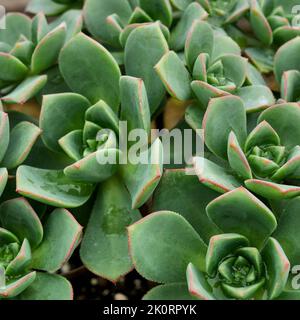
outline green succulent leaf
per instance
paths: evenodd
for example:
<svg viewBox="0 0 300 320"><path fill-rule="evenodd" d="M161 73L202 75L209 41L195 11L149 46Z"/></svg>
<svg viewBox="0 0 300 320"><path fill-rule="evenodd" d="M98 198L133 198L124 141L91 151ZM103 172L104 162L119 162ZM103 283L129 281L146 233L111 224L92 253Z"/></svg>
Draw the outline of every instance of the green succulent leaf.
<svg viewBox="0 0 300 320"><path fill-rule="evenodd" d="M227 151L228 137L231 131L234 132L239 143L243 147L246 137L246 112L242 100L235 96L227 96L219 98L212 99L207 109L203 122L203 126L205 138L205 142L208 148L215 154L223 158L227 159Z"/></svg>
<svg viewBox="0 0 300 320"><path fill-rule="evenodd" d="M55 64L58 58L61 49L65 41L66 37L66 25L64 22L53 30L48 33L37 45L32 55L31 68L32 73L38 74L46 70Z"/></svg>
<svg viewBox="0 0 300 320"><path fill-rule="evenodd" d="M5 286L0 288L0 297L6 298L13 298L17 296L23 291L31 285L34 281L36 277L36 272L34 271L12 282Z"/></svg>
<svg viewBox="0 0 300 320"><path fill-rule="evenodd" d="M263 112L259 117L258 122L267 121L277 133L280 138L281 144L285 146L290 149L300 144L300 128L297 124L300 119L300 106L296 103L283 103L272 106Z"/></svg>
<svg viewBox="0 0 300 320"><path fill-rule="evenodd" d="M211 202L207 207L207 214L218 227L226 233L237 233L244 236L249 240L250 244L260 249L268 238L276 228L277 224L275 217L268 207L248 191L242 187L240 187L219 197Z"/></svg>
<svg viewBox="0 0 300 320"><path fill-rule="evenodd" d="M29 242L32 249L38 246L42 240L43 236L43 227L39 218L33 208L25 198L17 198L15 199L9 200L2 203L0 207L0 217L1 225L8 230L12 232L17 236L20 241L27 239Z"/></svg>
<svg viewBox="0 0 300 320"><path fill-rule="evenodd" d="M23 104L35 96L43 89L47 82L47 77L46 75L42 75L40 76L32 76L28 77L23 81L15 88L8 94L3 97L2 101L8 104L10 103L17 104Z"/></svg>
<svg viewBox="0 0 300 320"><path fill-rule="evenodd" d="M69 166L64 169L64 174L72 180L87 183L99 183L111 177L116 172L118 159L120 158L120 152L118 149L114 149L102 149L90 154L82 159ZM98 161L104 157L107 159L114 159L114 163L102 163Z"/></svg>
<svg viewBox="0 0 300 320"><path fill-rule="evenodd" d="M250 47L252 48L247 48L245 49L245 53L247 56L260 72L268 74L268 73L273 72L274 64L274 52L270 49L260 48Z"/></svg>
<svg viewBox="0 0 300 320"><path fill-rule="evenodd" d="M171 33L170 44L170 48L175 51L179 51L184 49L185 44L188 32L192 26L195 21L205 20L208 16L208 13L203 9L199 3L195 2L191 2L184 11L179 21L174 28Z"/></svg>
<svg viewBox="0 0 300 320"><path fill-rule="evenodd" d="M9 144L10 134L9 136L10 131L9 133L10 128L9 121L7 113L0 111L0 163L4 157Z"/></svg>
<svg viewBox="0 0 300 320"><path fill-rule="evenodd" d="M130 249L134 265L137 271L147 279L158 282L169 283L184 281L186 269L189 263L192 262L201 270L205 270L205 258L207 247L197 233L183 217L173 212L166 211L162 211L150 215L137 223L132 225L128 228L129 236ZM144 259L144 252L147 252L147 259ZM159 264L159 268L154 267ZM149 237L150 233L154 236ZM173 230L177 230L176 234ZM180 237L176 236L180 233Z"/></svg>
<svg viewBox="0 0 300 320"><path fill-rule="evenodd" d="M18 296L18 299L23 300L73 300L73 290L71 285L68 280L63 277L59 275L39 272L37 272L36 277L33 283Z"/></svg>
<svg viewBox="0 0 300 320"><path fill-rule="evenodd" d="M214 98L217 98L226 96L230 95L229 93L225 91L207 83L208 82L194 80L191 84L192 89L197 99L202 107L206 108L211 100Z"/></svg>
<svg viewBox="0 0 300 320"><path fill-rule="evenodd" d="M179 100L188 100L192 98L192 93L190 84L191 82L191 78L189 73L182 61L174 51L169 51L171 52L166 53L155 67L157 73L164 84L166 89L171 96Z"/></svg>
<svg viewBox="0 0 300 320"><path fill-rule="evenodd" d="M140 7L146 12L155 20L159 20L164 24L169 27L171 24L173 19L172 12L172 8L170 4L169 0L154 0L150 2L147 0L139 0Z"/></svg>
<svg viewBox="0 0 300 320"><path fill-rule="evenodd" d="M269 277L267 281L267 287L268 295L269 299L273 299L278 297L285 287L288 279L290 268L290 263L278 241L272 237L268 239L268 240L265 246L262 251L262 255L266 266Z"/></svg>
<svg viewBox="0 0 300 320"><path fill-rule="evenodd" d="M275 56L274 65L274 73L279 84L281 80L282 75L285 71L292 70L296 70L300 71L300 66L297 56L298 58L298 54L300 47L300 37L295 37L297 38L293 39L286 43L281 47L280 47Z"/></svg>
<svg viewBox="0 0 300 320"><path fill-rule="evenodd" d="M46 18L43 12L39 12L33 19L31 29L32 27L32 41L35 45L36 44L42 40L46 35L49 31L49 26Z"/></svg>
<svg viewBox="0 0 300 320"><path fill-rule="evenodd" d="M126 227L140 219L139 211L131 209L130 202L130 197L127 190L118 177L113 177L101 184L99 189L96 201L81 245L80 254L82 260L85 266L94 273L114 282L118 280L120 276L128 273L132 268L132 262L129 256L128 242L127 240Z"/></svg>
<svg viewBox="0 0 300 320"><path fill-rule="evenodd" d="M216 198L219 194L200 184L198 178L194 175L189 175L187 171L183 169L175 169L173 170L165 170L160 183L154 193L152 204L152 211L156 212L159 211L171 211L176 212L183 216L193 227L199 234L203 240L207 243L212 236L221 232L208 218L205 209L209 202Z"/></svg>
<svg viewBox="0 0 300 320"><path fill-rule="evenodd" d="M241 54L241 50L238 44L232 39L229 36L215 33L214 36L214 42L213 51L211 57L211 63L214 63L224 55L230 54L240 56Z"/></svg>
<svg viewBox="0 0 300 320"><path fill-rule="evenodd" d="M299 214L300 198L296 196L296 198L289 201L284 204L283 210L278 227L275 232L273 236L278 240L287 256L292 266L297 265L300 258L299 243L299 234L297 230L299 223Z"/></svg>
<svg viewBox="0 0 300 320"><path fill-rule="evenodd" d="M228 160L231 167L238 175L244 179L251 179L252 177L252 172L250 166L246 157L233 131L232 131L229 136L228 143L228 147L227 152L228 156Z"/></svg>
<svg viewBox="0 0 300 320"><path fill-rule="evenodd" d="M25 270L29 267L31 260L31 248L29 243L27 239L24 239L20 249L16 257L11 261L7 267L5 272L6 276L10 277L11 276L17 276L21 274Z"/></svg>
<svg viewBox="0 0 300 320"><path fill-rule="evenodd" d="M154 67L165 53L168 52L168 45L158 23L155 23L147 25L141 26L132 31L126 43L125 50L125 64L126 74L134 77L141 78L144 82L148 96L149 103L151 114L156 110L165 95L165 89L154 69Z"/></svg>
<svg viewBox="0 0 300 320"><path fill-rule="evenodd" d="M163 165L163 146L160 139L156 139L151 146L140 154L141 158L147 159L146 163L136 163L138 164L129 163L126 165L121 165L121 174L125 184L131 196L132 200L132 208L136 209L142 206L150 197L157 186L159 182L162 175Z"/></svg>
<svg viewBox="0 0 300 320"><path fill-rule="evenodd" d="M35 125L29 122L23 121L25 122L21 122L13 128L10 134L10 141L5 155L1 163L1 164L9 169L15 168L19 165L25 161L30 152L32 147L41 133L41 130Z"/></svg>
<svg viewBox="0 0 300 320"><path fill-rule="evenodd" d="M21 32L27 39L31 40L31 19L27 16L23 14L15 12L13 13L8 13L6 16L6 28L0 30L0 42L3 42L9 44L10 46L14 46L17 41L19 40L20 36L20 30L23 32Z"/></svg>
<svg viewBox="0 0 300 320"><path fill-rule="evenodd" d="M61 268L63 264L67 262L75 249L79 243L82 233L82 228L71 214L70 212L64 209L56 209L48 217L44 226L44 234L43 239L39 246L33 251L31 267L35 269L51 272L54 272Z"/></svg>
<svg viewBox="0 0 300 320"><path fill-rule="evenodd" d="M236 95L240 97L243 100L246 110L247 113L256 112L258 112L268 108L269 107L275 104L275 100L274 96L272 92L267 86L261 85L251 85L253 86L248 86L240 88L236 91Z"/></svg>
<svg viewBox="0 0 300 320"><path fill-rule="evenodd" d="M60 14L66 10L68 6L61 4L57 3L52 0L31 0L27 6L25 11L35 14L42 12L46 15L51 16L56 16Z"/></svg>
<svg viewBox="0 0 300 320"><path fill-rule="evenodd" d="M103 99L114 111L118 112L119 98L119 79L121 74L118 64L109 52L101 45L92 39L82 33L79 33L68 42L61 51L59 61L60 70L67 84L73 91L83 95L90 100L93 104ZM75 65L80 66L80 69L74 68Z"/></svg>
<svg viewBox="0 0 300 320"><path fill-rule="evenodd" d="M4 190L7 183L8 177L8 172L6 168L0 168L0 196L1 196Z"/></svg>
<svg viewBox="0 0 300 320"><path fill-rule="evenodd" d="M257 179L251 179L245 181L245 185L246 185L248 189L255 193L268 199L288 199L293 198L299 195L300 195L300 187L291 185L287 185L275 183L269 181L265 181Z"/></svg>
<svg viewBox="0 0 300 320"><path fill-rule="evenodd" d="M185 56L186 62L190 69L192 70L195 62L200 53L207 53L210 57L213 53L214 39L214 34L212 29L208 23L201 21L196 21L192 25L187 35L185 45Z"/></svg>
<svg viewBox="0 0 300 320"><path fill-rule="evenodd" d="M299 97L300 83L300 71L296 70L288 70L290 71L285 71L282 76L281 83L281 96L285 101L290 102L297 101Z"/></svg>
<svg viewBox="0 0 300 320"><path fill-rule="evenodd" d="M186 283L168 283L170 284L159 285L150 290L145 296L144 294L143 300L192 300L196 299L191 296L188 290Z"/></svg>
<svg viewBox="0 0 300 320"><path fill-rule="evenodd" d="M248 239L238 234L230 233L222 234L213 236L210 240L206 257L206 271L209 276L215 277L219 263L226 257L241 247L247 247L249 244Z"/></svg>
<svg viewBox="0 0 300 320"><path fill-rule="evenodd" d="M25 77L29 70L28 69L20 60L10 54L2 52L0 52L0 67L2 71L0 77L1 80L6 81L16 81L21 80Z"/></svg>
<svg viewBox="0 0 300 320"><path fill-rule="evenodd" d="M215 191L221 193L225 193L229 191L233 190L238 187L241 186L241 182L224 168L217 164L207 159L199 157L195 157L194 160L194 168L197 175L201 183Z"/></svg>
<svg viewBox="0 0 300 320"><path fill-rule="evenodd" d="M40 127L43 131L42 138L46 146L50 149L57 152L61 151L61 148L58 142L60 138L61 138L71 131L78 129L82 129L84 125L84 119L86 110L89 108L90 104L88 100L82 96L74 93L63 93L61 94L57 94L44 96L43 101L40 118Z"/></svg>
<svg viewBox="0 0 300 320"><path fill-rule="evenodd" d="M119 18L125 25L130 17L132 10L128 1L116 0L105 0L101 1L97 0L86 0L85 3L83 12L84 14L84 19L88 29L93 36L97 39L101 40L106 43L111 45L115 44L112 33L110 32L109 23L107 23L107 17L113 14L117 14Z"/></svg>
<svg viewBox="0 0 300 320"><path fill-rule="evenodd" d="M208 283L206 279L204 274L197 269L193 263L190 263L187 268L187 279L189 291L191 295L201 300L215 300L215 298L212 293L212 289Z"/></svg>
<svg viewBox="0 0 300 320"><path fill-rule="evenodd" d="M31 167L22 165L17 169L17 192L25 196L50 205L59 207L72 208L78 207L84 204L90 197L93 191L93 186L90 184L86 184L75 182L66 177L62 171L41 169Z"/></svg>
<svg viewBox="0 0 300 320"><path fill-rule="evenodd" d="M271 28L268 22L261 9L257 0L252 0L251 2L250 13L250 17L251 25L256 36L259 40L261 40L264 45L268 46L272 43L273 39L272 29Z"/></svg>
<svg viewBox="0 0 300 320"><path fill-rule="evenodd" d="M120 80L121 109L120 118L123 121L127 121L128 132L135 129L140 129L144 130L149 136L150 132L150 111L148 101L147 93L144 84L143 80L127 76L123 76Z"/></svg>

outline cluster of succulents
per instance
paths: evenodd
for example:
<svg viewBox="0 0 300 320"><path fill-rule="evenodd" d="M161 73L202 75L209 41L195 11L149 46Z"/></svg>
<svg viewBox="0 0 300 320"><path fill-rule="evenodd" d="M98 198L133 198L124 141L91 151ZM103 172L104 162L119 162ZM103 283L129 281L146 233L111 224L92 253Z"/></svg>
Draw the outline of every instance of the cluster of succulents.
<svg viewBox="0 0 300 320"><path fill-rule="evenodd" d="M114 282L134 269L145 279L158 283L143 299L155 299L246 300L300 299L300 291L293 287L293 268L300 264L300 211L300 32L294 7L298 1L258 0L30 0L25 13L8 13L6 19L6 28L0 32L0 299L73 299L72 287L60 269L75 253L79 254L82 264L94 274ZM192 129L195 135L203 131L204 155L195 153L191 162L164 163L165 149L160 137L152 138L151 129ZM124 149L124 137L120 128L122 120L129 130L140 129L148 142L140 148L149 160L144 163L122 162L129 154L131 139ZM181 151L173 148L171 158ZM109 158L116 159L115 163L104 161Z"/></svg>

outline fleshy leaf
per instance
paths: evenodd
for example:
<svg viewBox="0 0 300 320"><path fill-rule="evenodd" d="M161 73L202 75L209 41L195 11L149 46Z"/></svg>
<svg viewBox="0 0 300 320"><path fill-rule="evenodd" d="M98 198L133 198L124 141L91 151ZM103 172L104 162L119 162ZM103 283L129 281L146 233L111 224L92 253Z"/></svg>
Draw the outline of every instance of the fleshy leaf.
<svg viewBox="0 0 300 320"><path fill-rule="evenodd" d="M12 13L8 13L6 16L6 28L0 30L0 41L3 42L7 43L12 46L19 40L20 34L20 30L24 36L28 39L30 40L31 38L31 19L27 16L18 12L14 12Z"/></svg>
<svg viewBox="0 0 300 320"><path fill-rule="evenodd" d="M155 20L159 20L164 24L169 27L171 25L173 17L172 16L172 9L169 0L153 0L150 2L147 0L139 0L140 7L146 12Z"/></svg>
<svg viewBox="0 0 300 320"><path fill-rule="evenodd" d="M15 88L8 94L3 97L2 100L6 103L10 103L23 104L25 103L33 97L36 96L39 91L43 89L47 82L47 77L46 75L42 75L40 76L32 76L27 78L23 81Z"/></svg>
<svg viewBox="0 0 300 320"><path fill-rule="evenodd" d="M280 83L281 79L282 76L285 71L292 70L296 70L300 71L300 64L298 58L298 53L300 49L300 37L296 37L295 39L291 40L283 45L284 46L280 47L275 56L274 65L274 72L278 83Z"/></svg>
<svg viewBox="0 0 300 320"><path fill-rule="evenodd" d="M116 172L117 168L117 164L119 157L120 151L117 149L101 149L96 152L92 153L80 160L64 169L65 175L72 180L87 183L99 183L109 178ZM108 159L115 159L113 163L100 163L99 160L104 156Z"/></svg>
<svg viewBox="0 0 300 320"><path fill-rule="evenodd" d="M172 170L165 170L161 180L153 196L152 211L171 211L176 212L183 216L193 227L207 244L212 235L220 233L220 231L208 218L205 209L209 202L216 198L219 194L200 184L198 178L194 175L189 175L187 171L183 169L176 169Z"/></svg>
<svg viewBox="0 0 300 320"><path fill-rule="evenodd" d="M171 283L169 284L159 285L155 287L148 292L144 295L143 300L194 300L192 296L190 294L188 290L187 285L186 283Z"/></svg>
<svg viewBox="0 0 300 320"><path fill-rule="evenodd" d="M195 21L189 31L186 38L185 47L185 56L186 62L190 69L192 70L195 62L200 53L206 53L211 56L213 51L214 40L214 36L213 31L209 24L205 22L199 21Z"/></svg>
<svg viewBox="0 0 300 320"><path fill-rule="evenodd" d="M261 9L257 0L253 0L251 1L250 14L250 19L252 28L257 38L261 40L264 45L268 46L272 43L273 39L273 37L272 30L268 22Z"/></svg>
<svg viewBox="0 0 300 320"><path fill-rule="evenodd" d="M194 21L196 21L203 20L207 18L208 14L201 6L199 3L195 2L191 2L185 10L181 18L172 31L170 41L170 48L177 52L183 49L184 49L185 43L187 36L188 33Z"/></svg>
<svg viewBox="0 0 300 320"><path fill-rule="evenodd" d="M24 239L20 249L17 255L9 264L6 269L6 276L17 276L21 274L28 268L31 261L31 248L29 243L27 239Z"/></svg>
<svg viewBox="0 0 300 320"><path fill-rule="evenodd" d="M191 263L190 263L187 268L187 278L188 286L190 294L196 297L201 300L215 300L215 299L212 293L212 289L208 283L204 275Z"/></svg>
<svg viewBox="0 0 300 320"><path fill-rule="evenodd" d="M190 262L194 263L200 270L205 270L205 258L207 247L197 233L183 217L173 212L165 211L161 211L150 215L129 227L129 241L131 254L136 270L147 279L158 282L169 283L184 281L186 269ZM144 259L144 252L148 252L147 259ZM176 236L180 233L180 237ZM156 268L157 264L160 268ZM154 235L149 237L149 234Z"/></svg>
<svg viewBox="0 0 300 320"><path fill-rule="evenodd" d="M300 221L299 216L300 198L298 197L285 203L283 207L283 212L280 217L280 221L278 226L273 236L275 238L278 240L288 258L292 266L298 265L300 257L300 253L299 246L300 242L298 228L299 230L299 225Z"/></svg>
<svg viewBox="0 0 300 320"><path fill-rule="evenodd" d="M300 195L300 187L291 185L287 185L275 183L269 181L265 181L256 179L252 179L245 181L245 185L246 185L248 189L255 193L268 199L289 199Z"/></svg>
<svg viewBox="0 0 300 320"><path fill-rule="evenodd" d="M31 285L35 279L36 275L36 272L34 271L14 281L6 286L0 288L0 297L6 298L13 298L17 296L23 291Z"/></svg>
<svg viewBox="0 0 300 320"><path fill-rule="evenodd" d="M16 81L21 80L25 77L28 72L28 68L18 59L8 53L0 52L0 64L1 72L0 79L4 81Z"/></svg>
<svg viewBox="0 0 300 320"><path fill-rule="evenodd" d="M192 90L200 103L202 107L206 108L211 99L216 98L217 98L229 95L229 93L225 91L211 85L206 82L202 81L198 81L196 80L191 83Z"/></svg>
<svg viewBox="0 0 300 320"><path fill-rule="evenodd" d="M171 52L166 53L155 67L155 69L163 83L164 83L165 87L171 96L179 100L189 100L192 95L191 86L190 88L191 79L190 75L181 59L177 55L174 51L169 51Z"/></svg>
<svg viewBox="0 0 300 320"><path fill-rule="evenodd" d="M82 228L71 214L71 213L64 209L55 209L50 215L46 221L44 227L44 235L41 243L34 251L32 255L32 260L31 267L35 269L42 270L50 272L54 272L61 268L68 260L79 243L82 233Z"/></svg>
<svg viewBox="0 0 300 320"><path fill-rule="evenodd" d="M238 141L234 133L235 132L231 132L229 136L228 143L228 148L227 152L228 156L228 160L231 167L236 173L244 179L250 179L252 178L252 174L250 166L246 157L243 151L240 146Z"/></svg>
<svg viewBox="0 0 300 320"><path fill-rule="evenodd" d="M151 114L157 109L165 94L165 89L154 69L154 67L165 53L168 52L168 45L159 26L159 22L147 25L138 27L129 35L125 48L125 64L126 74L134 77L141 78L144 82L148 96Z"/></svg>
<svg viewBox="0 0 300 320"><path fill-rule="evenodd" d="M236 91L236 95L240 97L243 100L246 110L247 113L261 111L275 104L275 100L274 96L272 92L267 86L261 85L254 85L252 86L248 86L240 88Z"/></svg>
<svg viewBox="0 0 300 320"><path fill-rule="evenodd" d="M246 114L244 106L241 99L235 96L228 96L214 99L209 104L203 122L203 126L205 138L205 142L208 148L215 154L223 158L227 159L227 151L228 137L231 131L234 132L239 143L243 147L246 137Z"/></svg>
<svg viewBox="0 0 300 320"><path fill-rule="evenodd" d="M100 44L82 33L80 33L72 38L61 51L59 59L59 64L61 72L66 82L73 91L83 95L90 100L91 103L95 103L102 99L111 106L114 111L118 111L119 99L119 86L120 70L117 63L109 52ZM81 67L79 69L73 67L77 65Z"/></svg>
<svg viewBox="0 0 300 320"><path fill-rule="evenodd" d="M56 16L60 14L65 11L68 7L65 5L58 3L57 3L52 0L31 0L26 8L26 11L35 14L42 12L46 15L52 16Z"/></svg>
<svg viewBox="0 0 300 320"><path fill-rule="evenodd" d="M0 111L0 163L4 157L9 144L10 134L10 128L9 121L7 113Z"/></svg>
<svg viewBox="0 0 300 320"><path fill-rule="evenodd" d="M61 93L63 94L44 95L40 118L40 127L43 131L42 138L47 147L52 150L57 152L62 151L57 141L62 137L74 130L83 128L85 113L90 105L88 100L84 97L74 93Z"/></svg>
<svg viewBox="0 0 300 320"><path fill-rule="evenodd" d="M213 236L210 240L206 257L206 271L210 277L215 277L218 267L221 261L229 255L234 253L238 249L241 247L247 247L249 244L247 238L238 234L230 233L226 234L222 234Z"/></svg>
<svg viewBox="0 0 300 320"><path fill-rule="evenodd" d="M260 122L267 121L277 133L280 137L281 145L283 145L290 149L300 144L300 128L298 124L300 120L300 105L296 103L284 103L275 105L262 112L258 120Z"/></svg>
<svg viewBox="0 0 300 320"><path fill-rule="evenodd" d="M150 132L150 111L148 101L147 93L142 79L132 78L134 77L123 76L120 80L121 109L120 117L122 121L127 121L128 132L135 129L143 129L149 136Z"/></svg>
<svg viewBox="0 0 300 320"><path fill-rule="evenodd" d="M66 35L66 24L62 22L62 24L47 34L37 45L32 55L31 68L33 74L38 74L46 70L56 63L57 59L58 59L59 53L65 41Z"/></svg>
<svg viewBox="0 0 300 320"><path fill-rule="evenodd" d="M246 237L250 242L250 244L255 246L259 249L261 248L265 241L272 233L276 229L277 223L275 217L268 207L248 191L242 187L240 187L219 197L211 202L207 207L207 214L218 227L226 233L237 233Z"/></svg>
<svg viewBox="0 0 300 320"><path fill-rule="evenodd" d="M157 186L159 182L162 175L163 165L163 146L160 139L156 139L152 145L145 151L141 152L140 157L146 159L146 163L139 163L135 164L131 163L129 158L129 163L125 165L121 165L121 174L125 184L130 193L132 200L132 208L136 209L142 206L150 197Z"/></svg>
<svg viewBox="0 0 300 320"><path fill-rule="evenodd" d="M0 198L5 188L8 178L8 172L6 168L0 168Z"/></svg>
<svg viewBox="0 0 300 320"><path fill-rule="evenodd" d="M78 207L84 204L90 197L93 191L93 186L90 184L76 183L65 176L62 171L53 170L39 169L27 166L20 166L17 171L17 192L27 197L53 206L71 208Z"/></svg>
<svg viewBox="0 0 300 320"><path fill-rule="evenodd" d="M247 152L252 148L256 146L271 145L280 145L280 139L277 133L276 132L267 121L262 121L253 129L247 138L245 145L245 151Z"/></svg>
<svg viewBox="0 0 300 320"><path fill-rule="evenodd" d="M130 5L128 1L116 0L105 0L101 1L97 0L86 0L84 7L84 19L88 29L94 37L106 43L110 44L114 44L113 37L110 31L109 26L106 22L106 18L112 14L117 14L121 21L125 24L130 17L132 11Z"/></svg>
<svg viewBox="0 0 300 320"><path fill-rule="evenodd" d="M35 125L29 122L24 121L16 125L12 130L10 134L10 141L5 155L1 163L1 164L9 169L15 168L19 165L25 161L30 152L32 147L41 133L41 130Z"/></svg>
<svg viewBox="0 0 300 320"><path fill-rule="evenodd" d="M73 290L71 285L68 280L63 277L59 275L39 272L37 271L35 281L17 297L19 298L17 299L24 300L73 300Z"/></svg>
<svg viewBox="0 0 300 320"><path fill-rule="evenodd" d="M210 188L220 193L225 193L229 191L233 190L238 187L241 186L241 182L238 180L224 168L207 159L199 157L195 157L194 160L194 168L197 175L201 183Z"/></svg>
<svg viewBox="0 0 300 320"><path fill-rule="evenodd" d="M263 250L262 249L262 254L267 271L269 277L267 281L267 290L269 299L274 299L278 297L284 289L289 275L290 267L290 263L278 241L272 237L268 239L268 240Z"/></svg>
<svg viewBox="0 0 300 320"><path fill-rule="evenodd" d="M132 210L130 204L130 197L125 187L117 177L114 177L109 180L101 184L97 197L82 243L80 251L80 255L83 262L86 267L95 274L115 282L123 275L129 272L132 268L132 262L129 256L126 229L127 226L140 219L140 215L138 210Z"/></svg>
<svg viewBox="0 0 300 320"><path fill-rule="evenodd" d="M288 70L290 71L285 71L282 76L281 83L281 98L288 102L292 102L297 101L298 98L299 100L300 84L300 72L297 70Z"/></svg>
<svg viewBox="0 0 300 320"><path fill-rule="evenodd" d="M2 203L0 210L0 217L1 225L5 228L11 231L22 241L26 238L29 242L32 249L39 245L42 240L43 236L43 228L40 220L34 210L29 203L25 198L16 198Z"/></svg>

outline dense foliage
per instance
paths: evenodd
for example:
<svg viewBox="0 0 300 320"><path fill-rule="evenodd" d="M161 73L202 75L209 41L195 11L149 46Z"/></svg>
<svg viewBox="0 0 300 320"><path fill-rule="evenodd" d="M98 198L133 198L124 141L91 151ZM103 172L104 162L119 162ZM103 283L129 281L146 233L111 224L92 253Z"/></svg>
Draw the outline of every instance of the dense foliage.
<svg viewBox="0 0 300 320"><path fill-rule="evenodd" d="M61 268L72 256L78 246L83 265L96 275L115 282L134 268L145 278L158 283L144 298L149 299L300 299L300 292L293 285L293 268L300 264L300 58L300 28L294 0L100 0L30 0L25 14L7 13L6 29L0 31L0 299L73 299L72 286L60 273ZM152 136L152 128L162 129L193 130L194 137L202 130L205 146L203 155L195 154L191 163L173 161L181 150L171 148L171 163L164 162L165 151L161 138ZM140 129L147 135L141 154L156 161L122 163L121 159L128 155L133 139L123 148L120 121L125 121L129 131ZM101 161L108 158L116 158L115 164Z"/></svg>

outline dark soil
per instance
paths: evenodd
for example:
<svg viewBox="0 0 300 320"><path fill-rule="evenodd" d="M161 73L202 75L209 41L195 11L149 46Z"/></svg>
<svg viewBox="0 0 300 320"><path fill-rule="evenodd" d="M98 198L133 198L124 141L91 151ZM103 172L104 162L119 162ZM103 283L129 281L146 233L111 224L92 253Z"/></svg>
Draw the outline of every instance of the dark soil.
<svg viewBox="0 0 300 320"><path fill-rule="evenodd" d="M89 271L83 266L81 264L78 255L76 251L70 262L64 266L61 273L72 283L74 291L74 300L100 300L104 301L123 300L132 300L134 301L141 300L144 295L154 286L154 284L144 279L135 271L130 272L129 274L121 278L116 284L95 275Z"/></svg>

